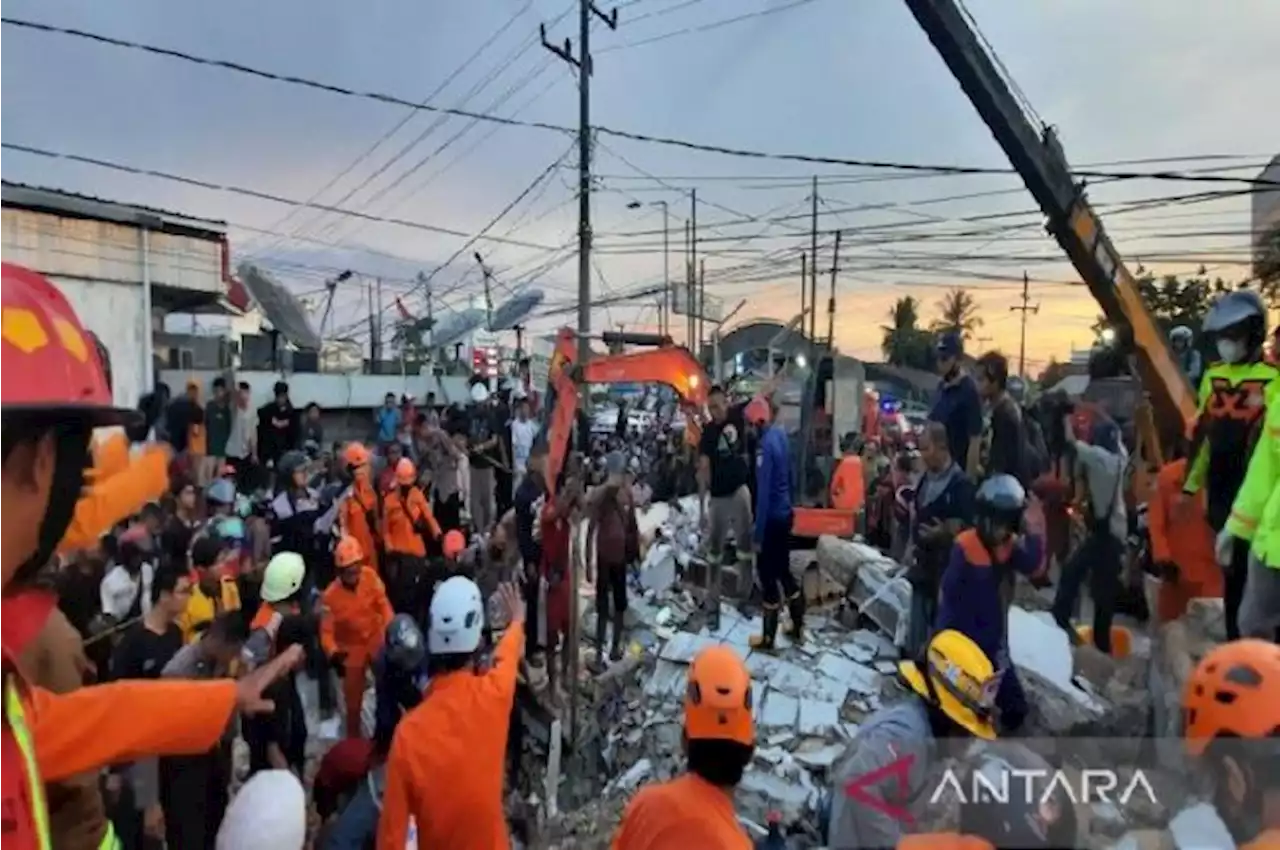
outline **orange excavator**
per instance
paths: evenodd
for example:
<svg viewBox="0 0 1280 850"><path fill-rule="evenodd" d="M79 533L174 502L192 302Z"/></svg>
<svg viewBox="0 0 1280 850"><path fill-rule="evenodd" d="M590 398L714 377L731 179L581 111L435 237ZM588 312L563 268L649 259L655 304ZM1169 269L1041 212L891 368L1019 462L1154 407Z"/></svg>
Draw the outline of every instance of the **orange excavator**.
<svg viewBox="0 0 1280 850"><path fill-rule="evenodd" d="M574 426L582 401L583 386L591 384L618 383L655 383L670 387L678 396L686 421L684 436L686 444L696 446L701 433L701 418L705 412L709 383L704 370L688 350L672 343L669 337L654 337L644 340L657 345L649 350L595 357L583 364L578 362L578 337L571 329L565 328L558 333L548 372L548 389L543 406L548 437L547 482L555 482L566 458Z"/></svg>

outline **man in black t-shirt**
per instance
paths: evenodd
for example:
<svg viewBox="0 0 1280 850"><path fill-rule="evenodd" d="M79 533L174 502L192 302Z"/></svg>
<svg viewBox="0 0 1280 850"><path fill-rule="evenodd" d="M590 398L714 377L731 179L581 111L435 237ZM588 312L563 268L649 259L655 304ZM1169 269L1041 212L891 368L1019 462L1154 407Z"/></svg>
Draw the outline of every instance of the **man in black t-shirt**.
<svg viewBox="0 0 1280 850"><path fill-rule="evenodd" d="M470 502L469 507L474 528L486 534L497 520L496 510L494 469L496 465L504 465L503 448L500 436L506 424L501 418L501 412L488 394L487 389L482 393L476 391L482 384L473 388L473 404L469 406L467 419L470 472Z"/></svg>
<svg viewBox="0 0 1280 850"><path fill-rule="evenodd" d="M698 482L700 514L704 539L709 556L709 583L705 603L711 629L718 628L719 602L721 591L721 567L725 564L724 550L728 535L732 532L738 557L749 562L753 537L753 520L751 498L748 486L751 460L747 452L747 436L742 404L729 407L723 388L716 386L709 391L708 406L712 419L704 426L699 445Z"/></svg>

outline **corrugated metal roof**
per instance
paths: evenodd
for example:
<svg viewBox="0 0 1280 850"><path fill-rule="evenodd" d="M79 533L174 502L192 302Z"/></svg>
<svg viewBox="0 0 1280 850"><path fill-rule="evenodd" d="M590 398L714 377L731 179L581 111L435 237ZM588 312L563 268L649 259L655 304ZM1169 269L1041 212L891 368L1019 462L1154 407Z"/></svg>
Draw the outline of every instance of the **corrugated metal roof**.
<svg viewBox="0 0 1280 850"><path fill-rule="evenodd" d="M46 212L71 217L114 222L219 241L226 240L227 222L195 217L180 213L137 204L129 204L52 188L40 187L8 181L1 181L0 196L4 206Z"/></svg>

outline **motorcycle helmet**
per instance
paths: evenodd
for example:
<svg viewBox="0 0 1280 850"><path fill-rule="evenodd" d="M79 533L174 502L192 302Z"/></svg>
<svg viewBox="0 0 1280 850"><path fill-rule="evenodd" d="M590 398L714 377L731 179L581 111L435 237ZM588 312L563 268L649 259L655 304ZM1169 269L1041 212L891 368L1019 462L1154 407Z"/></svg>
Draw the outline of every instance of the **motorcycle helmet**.
<svg viewBox="0 0 1280 850"><path fill-rule="evenodd" d="M210 505L230 506L235 504L237 495L234 483L228 479L220 478L213 481L207 486L205 494L206 500Z"/></svg>
<svg viewBox="0 0 1280 850"><path fill-rule="evenodd" d="M1266 309L1261 297L1252 290L1236 290L1219 297L1206 316L1203 325L1204 333L1215 335L1219 355L1222 360L1229 362L1241 362L1254 353L1262 346L1267 332Z"/></svg>
<svg viewBox="0 0 1280 850"><path fill-rule="evenodd" d="M416 621L409 614L397 614L391 621L387 628L384 642L387 660L399 668L405 670L417 669L425 657L426 650L424 637Z"/></svg>
<svg viewBox="0 0 1280 850"><path fill-rule="evenodd" d="M283 480L287 480L297 471L304 468L309 462L309 458L302 452L294 450L285 453L281 456L276 466L277 471Z"/></svg>
<svg viewBox="0 0 1280 850"><path fill-rule="evenodd" d="M1025 490L1015 477L1005 474L989 477L979 488L976 495L976 527L984 542L989 545L1000 541L1009 534L1015 533L1021 526L1023 514L1028 503Z"/></svg>

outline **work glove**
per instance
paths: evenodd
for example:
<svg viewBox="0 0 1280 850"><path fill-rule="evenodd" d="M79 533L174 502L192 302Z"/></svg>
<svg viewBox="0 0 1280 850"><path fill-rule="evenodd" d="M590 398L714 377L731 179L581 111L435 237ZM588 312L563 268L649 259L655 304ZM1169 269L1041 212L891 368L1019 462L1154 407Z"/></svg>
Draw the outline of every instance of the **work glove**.
<svg viewBox="0 0 1280 850"><path fill-rule="evenodd" d="M1234 538L1225 527L1218 534L1214 544L1215 558L1218 564L1224 568L1230 566L1234 547Z"/></svg>

